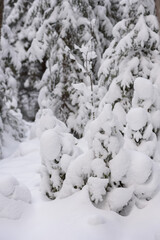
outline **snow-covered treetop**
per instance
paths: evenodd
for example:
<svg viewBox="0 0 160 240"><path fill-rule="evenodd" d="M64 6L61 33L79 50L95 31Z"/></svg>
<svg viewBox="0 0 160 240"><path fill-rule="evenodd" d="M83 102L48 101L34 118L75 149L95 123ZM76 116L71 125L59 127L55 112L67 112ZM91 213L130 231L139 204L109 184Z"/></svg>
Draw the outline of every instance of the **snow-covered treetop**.
<svg viewBox="0 0 160 240"><path fill-rule="evenodd" d="M113 36L114 38L109 48L105 52L103 58L102 64L99 70L100 86L106 85L107 90L113 79L115 79L120 86L124 90L131 88L136 77L144 77L148 79L150 77L152 66L153 68L153 62L155 62L155 55L158 50L159 46L159 36L158 31L159 29L158 22L154 13L154 5L153 1L124 0L120 2L124 12L124 19L117 23L113 29ZM151 58L154 59L151 63Z"/></svg>
<svg viewBox="0 0 160 240"><path fill-rule="evenodd" d="M155 4L154 0L121 0L120 3L121 7L122 5L123 11L123 15L126 17L133 18L136 16L134 15L141 12L141 11L146 14L149 15L149 14L153 15L155 11Z"/></svg>

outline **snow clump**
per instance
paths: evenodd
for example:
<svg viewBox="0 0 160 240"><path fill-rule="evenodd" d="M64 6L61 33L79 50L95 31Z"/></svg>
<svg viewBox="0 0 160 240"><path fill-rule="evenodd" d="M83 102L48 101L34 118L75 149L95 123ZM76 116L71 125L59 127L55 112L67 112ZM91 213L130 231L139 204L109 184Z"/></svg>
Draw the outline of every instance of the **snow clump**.
<svg viewBox="0 0 160 240"><path fill-rule="evenodd" d="M31 203L31 194L29 190L25 185L21 185L16 179L17 178L6 176L1 176L0 179L0 218L17 219L19 219L25 210L26 206Z"/></svg>
<svg viewBox="0 0 160 240"><path fill-rule="evenodd" d="M146 124L148 120L147 113L145 110L146 109L138 108L134 108L130 110L127 115L127 122L129 126L132 130L137 131L144 127Z"/></svg>

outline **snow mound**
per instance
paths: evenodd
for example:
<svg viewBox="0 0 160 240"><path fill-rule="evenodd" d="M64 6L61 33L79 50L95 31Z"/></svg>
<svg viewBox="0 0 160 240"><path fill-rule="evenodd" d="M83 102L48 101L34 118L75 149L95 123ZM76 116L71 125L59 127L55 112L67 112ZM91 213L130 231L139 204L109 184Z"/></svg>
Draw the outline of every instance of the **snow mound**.
<svg viewBox="0 0 160 240"><path fill-rule="evenodd" d="M105 163L103 159L97 158L93 160L91 164L91 169L94 173L94 175L100 178L103 177L104 174L106 174L107 176L108 172L108 168L107 168Z"/></svg>
<svg viewBox="0 0 160 240"><path fill-rule="evenodd" d="M158 110L151 113L151 122L153 126L153 127L156 131L159 127L160 129L160 110Z"/></svg>
<svg viewBox="0 0 160 240"><path fill-rule="evenodd" d="M39 142L38 138L33 138L33 139L20 143L19 147L18 148L12 155L12 157L18 157L27 155L33 152L39 151Z"/></svg>
<svg viewBox="0 0 160 240"><path fill-rule="evenodd" d="M16 186L18 185L18 181L13 177L4 177L2 178L1 176L0 181L0 194L4 195L4 196L8 197L12 194L13 194L14 191Z"/></svg>
<svg viewBox="0 0 160 240"><path fill-rule="evenodd" d="M36 117L36 123L35 121L36 129L36 136L40 138L43 132L49 129L56 129L57 132L62 132L62 131L66 132L68 131L64 123L57 119L53 114L52 110L50 109L40 109L37 114Z"/></svg>
<svg viewBox="0 0 160 240"><path fill-rule="evenodd" d="M149 178L147 182L147 184L143 184L137 185L135 187L135 194L141 199L145 199L145 197L148 201L149 200L154 196L157 191L159 187L159 178L160 174L159 170L159 166L157 166L154 162L153 166L153 170L154 174L152 173Z"/></svg>
<svg viewBox="0 0 160 240"><path fill-rule="evenodd" d="M109 194L108 192L108 196L107 198L110 209L116 212L118 212L122 210L129 202L132 198L133 192L133 187L129 187L131 188L117 188L113 189Z"/></svg>
<svg viewBox="0 0 160 240"><path fill-rule="evenodd" d="M136 79L134 83L134 88L139 98L144 100L147 99L152 99L153 95L153 86L151 81L144 78L139 77L139 78Z"/></svg>
<svg viewBox="0 0 160 240"><path fill-rule="evenodd" d="M135 108L131 109L128 113L126 117L127 121L127 122L129 126L132 130L137 131L144 127L146 124L148 120L147 111L142 108Z"/></svg>
<svg viewBox="0 0 160 240"><path fill-rule="evenodd" d="M122 180L124 176L126 176L127 173L130 165L130 159L128 155L127 156L127 152L123 149L113 158L114 159L110 161L109 165L111 172L111 174L113 182L121 181Z"/></svg>
<svg viewBox="0 0 160 240"><path fill-rule="evenodd" d="M150 158L147 155L140 152L132 151L131 159L131 163L127 174L128 176L128 184L141 184L145 183L148 179L152 171L152 162Z"/></svg>
<svg viewBox="0 0 160 240"><path fill-rule="evenodd" d="M130 200L138 199L139 204L141 199L143 204L143 199L150 200L154 195L158 189L159 185L159 168L152 160L152 159L145 154L141 152L126 149L122 149L118 155L111 160L109 164L111 172L111 179L114 184L119 187L109 193L107 198L110 209L116 211L120 211L130 204ZM122 186L124 190L120 190Z"/></svg>
<svg viewBox="0 0 160 240"><path fill-rule="evenodd" d="M40 140L40 144L41 154L43 159L51 161L51 160L56 159L60 152L61 148L61 141L59 136L54 129L48 129L50 130L46 130L42 135Z"/></svg>
<svg viewBox="0 0 160 240"><path fill-rule="evenodd" d="M88 187L91 198L91 200L97 204L98 202L102 202L103 201L103 197L106 193L106 189L108 185L109 181L108 179L103 179L94 177L90 177L88 181Z"/></svg>
<svg viewBox="0 0 160 240"><path fill-rule="evenodd" d="M111 175L113 182L123 181L125 183L129 186L133 184L144 184L148 179L152 172L152 169L153 165L151 159L145 154L140 152L123 149L122 149L118 155L114 158L110 162Z"/></svg>
<svg viewBox="0 0 160 240"><path fill-rule="evenodd" d="M17 219L19 219L23 213L28 204L31 203L31 194L29 190L26 186L22 185L13 177L4 176L2 177L1 175L0 180L0 218Z"/></svg>

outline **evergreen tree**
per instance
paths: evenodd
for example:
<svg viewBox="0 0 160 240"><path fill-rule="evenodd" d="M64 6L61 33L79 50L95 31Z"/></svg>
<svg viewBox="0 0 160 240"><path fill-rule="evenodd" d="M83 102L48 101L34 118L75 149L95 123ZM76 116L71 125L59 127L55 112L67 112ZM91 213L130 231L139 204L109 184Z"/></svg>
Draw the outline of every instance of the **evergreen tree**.
<svg viewBox="0 0 160 240"><path fill-rule="evenodd" d="M97 87L95 84L93 72L93 63L94 61L97 57L95 50L95 46L94 45L92 37L86 44L81 47L75 46L80 52L82 56L82 63L78 63L84 75L83 83L73 84L75 85L72 84L75 89L72 93L71 97L73 105L76 106L76 111L70 114L69 119L68 117L67 124L68 126L74 134L78 137L82 137L83 135L84 129L88 121L95 119L96 112L97 108L99 102L97 96ZM72 57L75 59L73 55Z"/></svg>
<svg viewBox="0 0 160 240"><path fill-rule="evenodd" d="M123 214L127 214L132 205L135 204L139 207L145 206L145 201L151 199L156 192L158 175L154 164L150 159L157 159L155 155L157 146L157 141L159 125L155 120L159 115L159 89L157 77L157 61L159 61L159 43L158 26L156 18L154 15L154 3L150 1L124 1L120 1L124 15L124 19L117 24L113 30L113 34L114 38L110 46L106 51L104 55L104 60L99 72L100 79L99 88L105 86L108 91L102 100L100 107L100 111L106 103L112 104L112 108L114 113L118 118L120 125L126 127L120 131L124 136L124 145L122 150L110 161L111 181L115 185L109 192L106 198L106 204L113 210ZM140 173L136 170L142 167L145 171L141 175L142 179L140 179ZM122 199L118 203L115 198ZM137 185L134 189L132 184ZM134 175L138 178L133 178Z"/></svg>
<svg viewBox="0 0 160 240"><path fill-rule="evenodd" d="M19 63L19 66L16 72L15 77L18 83L18 105L22 112L25 119L28 120L33 120L35 116L35 112L37 111L37 99L38 91L35 86L36 81L39 76L36 70L36 68L41 66L34 64L30 64L27 58L27 50L30 45L30 38L31 32L27 37L25 30L25 25L27 20L26 17L27 13L30 8L33 1L26 1L18 0L13 4L11 0L8 4L7 11L8 13L6 17L6 24L10 29L12 33L12 41L9 41L10 47L12 47L13 51L17 52L17 59ZM31 82L30 80L31 77Z"/></svg>
<svg viewBox="0 0 160 240"><path fill-rule="evenodd" d="M83 65L83 60L81 54L74 46L75 44L80 47L88 42L92 37L95 47L97 57L93 62L93 81L97 84L97 72L99 68L102 54L112 38L112 27L118 19L116 12L118 5L117 0L108 1L108 0L98 1L78 1L74 0L58 1L53 2L48 0L33 0L27 1L23 0L11 1L7 0L7 5L6 22L12 33L12 41L10 44L14 51L18 53L19 67L16 76L18 83L18 103L25 119L29 120L33 120L36 112L38 108L37 103L37 96L40 89L45 85L49 86L48 91L48 102L58 107L53 109L57 117L66 122L70 114L76 113L80 106L72 106L72 97L66 92L75 92L74 88L71 87L71 83L79 83L84 81L85 77L83 71L78 65ZM74 77L69 81L66 79L68 83L64 83L60 74L62 74L63 62L60 55L62 55L64 59L69 61L68 66L64 66L68 75L72 70ZM64 93L58 97L59 87L62 88ZM70 53L74 55L75 59L70 60ZM64 106L64 112L59 106ZM57 72L57 67L62 70ZM53 85L55 89L53 92Z"/></svg>
<svg viewBox="0 0 160 240"><path fill-rule="evenodd" d="M75 91L75 90L72 84L85 82L86 76L82 69L82 65L84 68L84 63L81 52L74 46L76 45L80 47L88 42L92 38L96 48L97 59L93 60L93 78L95 83L97 79L96 73L98 68L103 48L107 46L108 42L105 41L102 45L102 37L100 39L98 34L102 25L104 25L104 21L107 21L108 31L105 31L106 33L105 37L111 38L111 33L112 25L110 21L107 17L107 9L109 9L109 3L103 1L99 4L91 3L88 1L59 1L52 4L48 1L48 6L44 9L45 4L43 4L43 11L39 11L42 9L42 3L38 4L38 0L33 2L32 9L34 5L37 12L41 12L37 15L41 17L41 13L43 12L42 20L44 19L43 23L39 23L39 27L36 31L32 25L32 32L36 32L36 37L33 41L29 50L31 60L41 62L46 61L46 70L41 80L40 87L47 86L48 90L48 102L46 107L50 107L58 118L67 123L68 117L77 114L79 107L76 103L74 106L74 101L72 95ZM104 19L98 20L99 13L97 8L101 6L103 10ZM35 11L31 10L29 13L30 19L34 19L34 14L30 14ZM94 20L97 23L93 26Z"/></svg>
<svg viewBox="0 0 160 240"><path fill-rule="evenodd" d="M88 185L88 190L91 200L98 206L99 203L104 202L108 191L112 189L114 184L111 180L110 161L118 154L121 147L123 143L122 135L120 134L118 122L113 113L112 112L111 105L107 104L104 108L98 117L89 124L86 130L85 139L89 146L89 148L87 152L79 156L69 165L68 170L66 174L66 178L63 184L62 189L60 193L61 196L67 196L77 191L82 189L86 185Z"/></svg>
<svg viewBox="0 0 160 240"><path fill-rule="evenodd" d="M145 206L148 200L152 198L157 191L159 178L155 164L152 160L155 156L157 144L157 131L160 125L155 120L159 113L159 94L157 62L159 61L158 44L159 46L158 26L157 21L154 15L154 6L153 2L147 1L127 1L123 0L121 4L124 14L124 19L117 24L113 30L113 34L114 38L110 46L105 52L103 61L99 71L100 81L98 85L101 92L105 95L100 103L99 114L95 121L91 122L87 129L91 129L84 138L89 142L90 149L88 153L80 156L69 166L63 186L61 191L63 195L69 195L83 188L84 185L88 185L88 190L92 201L98 206L105 208L109 208L123 215L128 214L134 204L140 208Z"/></svg>
<svg viewBox="0 0 160 240"><path fill-rule="evenodd" d="M10 44L13 40L13 34L11 30L6 23L6 19L4 19L4 24L2 28L1 47L2 48L0 53L1 57L1 62L0 67L1 65L0 74L1 79L0 84L0 108L1 112L0 125L0 139L1 143L0 148L1 158L3 155L3 149L7 143L8 139L8 138L12 137L18 141L20 141L24 136L25 129L24 124L22 120L22 117L17 105L17 83L15 77L16 71L17 73L18 67L17 54L12 45ZM5 6L4 8L4 16L6 16L7 15Z"/></svg>
<svg viewBox="0 0 160 240"><path fill-rule="evenodd" d="M100 79L99 87L105 86L108 91L103 100L102 105L106 102L111 103L113 107L113 111L117 112L118 117L122 119L121 112L123 111L118 111L118 109L122 108L124 113L130 109L132 104L133 94L134 93L133 88L134 82L137 77L142 77L148 79L154 83L155 79L153 77L153 69L156 68L157 62L159 58L158 49L159 44L158 25L156 18L154 15L154 3L147 1L134 1L128 2L123 1L121 2L123 9L124 15L124 19L115 26L113 30L113 34L114 38L110 46L104 54L104 59L99 71L99 75ZM125 122L122 123L125 125Z"/></svg>
<svg viewBox="0 0 160 240"><path fill-rule="evenodd" d="M103 201L106 196L108 191L113 187L111 180L111 173L109 165L110 161L117 155L123 143L122 137L120 133L118 123L111 109L111 105L106 105L100 114L95 121L91 123L89 131L89 138L88 140L92 149L93 153L93 158L91 164L91 171L90 176L88 180L88 188L91 200L97 204Z"/></svg>

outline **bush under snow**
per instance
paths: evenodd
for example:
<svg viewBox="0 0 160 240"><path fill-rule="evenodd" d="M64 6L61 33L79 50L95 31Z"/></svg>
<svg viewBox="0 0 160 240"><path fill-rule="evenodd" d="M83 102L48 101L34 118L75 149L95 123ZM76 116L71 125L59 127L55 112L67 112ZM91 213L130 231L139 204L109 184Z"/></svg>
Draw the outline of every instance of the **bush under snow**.
<svg viewBox="0 0 160 240"><path fill-rule="evenodd" d="M137 151L133 151L124 149L122 149L116 157L111 160L109 165L111 172L111 181L115 187L110 192L107 197L106 201L111 209L117 212L124 211L126 207L131 203L129 202L135 203L138 207L142 207L144 203L152 198L156 192L158 188L159 184L159 172L155 167L155 163L145 154Z"/></svg>
<svg viewBox="0 0 160 240"><path fill-rule="evenodd" d="M76 140L73 135L68 133L66 128L64 124L51 115L47 115L41 117L39 121L40 125L40 129L41 135L40 142L42 162L42 181L41 185L42 191L48 198L53 199L57 197L60 190L61 190L66 173L71 162L80 154L80 150L77 146ZM48 122L52 124L47 125L47 121L43 121L44 117L51 120Z"/></svg>
<svg viewBox="0 0 160 240"><path fill-rule="evenodd" d="M0 179L0 217L3 218L16 219L20 218L28 204L31 203L31 194L29 190L25 185L21 185L14 177L7 177L1 176Z"/></svg>

